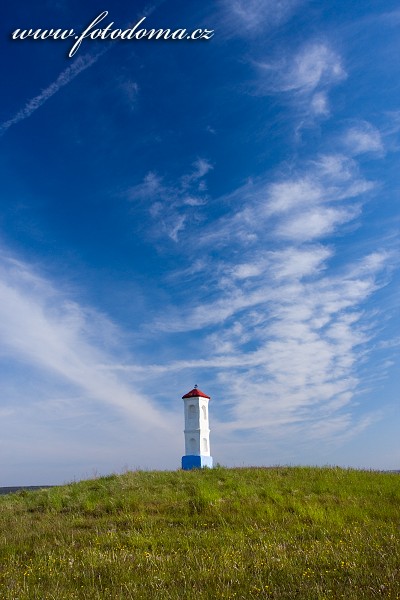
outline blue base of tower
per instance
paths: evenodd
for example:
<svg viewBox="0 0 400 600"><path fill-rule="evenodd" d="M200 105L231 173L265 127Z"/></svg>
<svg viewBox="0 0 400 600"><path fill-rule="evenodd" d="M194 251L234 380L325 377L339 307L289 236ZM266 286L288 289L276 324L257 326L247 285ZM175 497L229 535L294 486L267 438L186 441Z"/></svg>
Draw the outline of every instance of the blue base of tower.
<svg viewBox="0 0 400 600"><path fill-rule="evenodd" d="M182 457L182 469L187 470L203 468L213 468L213 459L211 456L197 455L186 455Z"/></svg>

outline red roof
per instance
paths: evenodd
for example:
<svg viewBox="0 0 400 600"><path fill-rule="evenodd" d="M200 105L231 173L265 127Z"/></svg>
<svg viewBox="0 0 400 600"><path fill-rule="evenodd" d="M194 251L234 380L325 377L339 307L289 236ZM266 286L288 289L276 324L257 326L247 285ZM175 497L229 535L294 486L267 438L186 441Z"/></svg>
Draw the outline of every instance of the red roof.
<svg viewBox="0 0 400 600"><path fill-rule="evenodd" d="M209 399L211 397L203 393L196 385L192 390L183 396L182 399L194 397L203 397Z"/></svg>

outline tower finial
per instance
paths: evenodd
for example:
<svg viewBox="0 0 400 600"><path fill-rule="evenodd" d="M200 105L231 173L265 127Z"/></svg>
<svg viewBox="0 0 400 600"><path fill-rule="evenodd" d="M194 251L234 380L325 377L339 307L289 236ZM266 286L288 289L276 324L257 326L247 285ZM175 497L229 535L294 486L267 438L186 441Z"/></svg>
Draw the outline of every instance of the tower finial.
<svg viewBox="0 0 400 600"><path fill-rule="evenodd" d="M197 383L196 385L195 383L194 388L197 389L198 387Z"/></svg>

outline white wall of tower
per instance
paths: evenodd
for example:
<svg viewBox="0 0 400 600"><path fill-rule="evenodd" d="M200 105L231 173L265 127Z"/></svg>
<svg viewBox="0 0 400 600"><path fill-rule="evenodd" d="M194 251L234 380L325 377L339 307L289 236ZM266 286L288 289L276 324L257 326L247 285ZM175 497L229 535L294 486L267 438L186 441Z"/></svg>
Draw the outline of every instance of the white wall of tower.
<svg viewBox="0 0 400 600"><path fill-rule="evenodd" d="M184 399L184 407L185 427L184 431L185 439L185 455L210 456L210 443L209 439L210 431L209 427L208 406L209 399L197 396Z"/></svg>

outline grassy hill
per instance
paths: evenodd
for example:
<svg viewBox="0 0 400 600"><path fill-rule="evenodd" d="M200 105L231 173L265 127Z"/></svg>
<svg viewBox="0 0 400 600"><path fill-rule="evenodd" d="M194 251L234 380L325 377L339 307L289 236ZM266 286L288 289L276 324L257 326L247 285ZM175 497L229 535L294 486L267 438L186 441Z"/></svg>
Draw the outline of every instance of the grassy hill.
<svg viewBox="0 0 400 600"><path fill-rule="evenodd" d="M151 599L325 599L400 598L400 476L396 474L325 468L253 468L233 469L217 468L213 470L185 472L131 472L34 492L23 491L0 498L0 596L2 600Z"/></svg>

